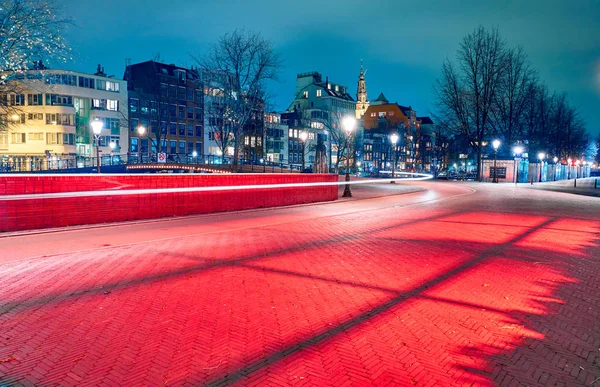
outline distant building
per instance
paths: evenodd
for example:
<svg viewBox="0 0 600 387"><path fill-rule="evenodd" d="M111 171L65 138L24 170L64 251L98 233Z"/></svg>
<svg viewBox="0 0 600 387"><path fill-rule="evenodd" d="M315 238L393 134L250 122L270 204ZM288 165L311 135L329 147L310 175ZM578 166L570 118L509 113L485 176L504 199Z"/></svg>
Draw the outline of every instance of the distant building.
<svg viewBox="0 0 600 387"><path fill-rule="evenodd" d="M398 169L414 171L430 171L433 147L433 140L434 134L432 126L433 122L428 118L425 129L421 127L421 121L417 118L415 110L410 106L405 106L389 102L382 92L377 99L371 102L363 117L363 124L364 130L362 148L363 146L363 160L366 169L376 170L387 169L395 156ZM395 154L390 138L393 133L398 134L399 138L396 146Z"/></svg>
<svg viewBox="0 0 600 387"><path fill-rule="evenodd" d="M318 144L324 144L327 150L327 160L330 166L337 162L337 156L338 142L345 140L341 131L341 121L345 116L356 116L356 103L349 93L346 86L330 82L328 78L323 79L322 75L317 72L297 74L297 81L295 97L286 112L282 114L282 118L290 127L289 146L289 155L288 159L290 163L301 163L301 146L299 134L303 131L308 132L308 140L310 144L307 148L308 155L306 164L310 165L315 160L315 152Z"/></svg>
<svg viewBox="0 0 600 387"><path fill-rule="evenodd" d="M171 160L177 161L183 157L191 156L195 150L197 155L204 155L203 141L204 137L204 90L197 71L176 66L152 61L149 61L126 66L124 78L128 83L129 95L129 116L130 152L136 155L150 156L159 151L166 152ZM141 136L138 127L146 128L145 133Z"/></svg>
<svg viewBox="0 0 600 387"><path fill-rule="evenodd" d="M17 76L9 82L18 82L19 93L0 95L4 100L0 106L7 106L4 113L0 107L0 120L11 121L8 130L0 132L0 164L11 165L17 170L36 170L49 168L70 168L84 165L86 158L96 157L95 146L95 139L90 126L90 121L98 119L104 123L99 139L99 151L107 163L111 154L126 153L128 148L127 113L127 103L128 95L126 82L106 75L99 64L96 74L90 74L65 70L55 70L47 69L31 70Z"/></svg>
<svg viewBox="0 0 600 387"><path fill-rule="evenodd" d="M266 113L264 121L265 125L265 153L267 162L282 163L288 163L288 144L289 126L281 121L281 114L275 113Z"/></svg>

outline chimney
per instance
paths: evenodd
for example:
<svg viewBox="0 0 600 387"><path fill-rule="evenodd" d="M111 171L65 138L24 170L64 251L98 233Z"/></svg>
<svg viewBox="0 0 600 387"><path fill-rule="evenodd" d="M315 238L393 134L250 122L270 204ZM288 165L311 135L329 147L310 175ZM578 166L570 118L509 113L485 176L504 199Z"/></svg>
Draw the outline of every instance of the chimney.
<svg viewBox="0 0 600 387"><path fill-rule="evenodd" d="M93 75L100 76L106 76L106 74L104 72L104 67L99 64L98 64L97 68L97 72Z"/></svg>

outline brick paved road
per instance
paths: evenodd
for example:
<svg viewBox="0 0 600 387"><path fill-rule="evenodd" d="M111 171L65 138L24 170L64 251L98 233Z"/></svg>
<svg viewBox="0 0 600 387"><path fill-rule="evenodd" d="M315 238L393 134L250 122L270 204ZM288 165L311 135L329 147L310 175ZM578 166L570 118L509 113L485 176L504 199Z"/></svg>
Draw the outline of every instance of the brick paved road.
<svg viewBox="0 0 600 387"><path fill-rule="evenodd" d="M68 386L291 385L507 385L600 385L600 199L516 188L508 184L418 183L428 191L361 200L90 229L0 238L0 385Z"/></svg>

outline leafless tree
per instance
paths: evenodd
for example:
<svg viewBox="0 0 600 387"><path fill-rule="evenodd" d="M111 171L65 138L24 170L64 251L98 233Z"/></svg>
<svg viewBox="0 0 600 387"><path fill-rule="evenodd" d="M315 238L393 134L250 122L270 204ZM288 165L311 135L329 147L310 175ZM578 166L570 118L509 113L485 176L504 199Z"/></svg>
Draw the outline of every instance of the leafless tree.
<svg viewBox="0 0 600 387"><path fill-rule="evenodd" d="M524 130L525 106L527 102L530 85L536 84L536 75L529 63L525 52L522 47L507 50L505 65L505 69L500 80L491 111L490 118L491 124L497 135L501 136L507 145L513 144L517 140L522 140Z"/></svg>
<svg viewBox="0 0 600 387"><path fill-rule="evenodd" d="M267 82L277 79L278 72L282 65L279 54L275 52L272 42L262 37L260 33L243 30L235 30L222 36L217 43L210 48L207 54L200 58L194 58L202 70L208 73L224 74L223 78L215 87L222 96L222 119L234 135L234 162L232 168L236 170L243 136L244 129L254 115L264 113L264 105L265 89ZM223 140L230 137L224 135Z"/></svg>
<svg viewBox="0 0 600 387"><path fill-rule="evenodd" d="M439 113L447 118L451 128L466 137L470 146L477 152L478 179L481 180L482 174L480 169L484 139L492 133L491 116L496 97L506 66L507 51L505 42L501 39L497 29L487 30L481 26L464 38L457 53L455 65L449 59L445 61L442 67L442 75L435 83L434 92Z"/></svg>
<svg viewBox="0 0 600 387"><path fill-rule="evenodd" d="M9 103L8 94L20 94L23 88L27 89L26 80L26 72L31 69L41 70L46 67L41 62L63 62L70 59L70 50L67 46L62 34L67 25L71 24L71 20L65 16L53 0L0 0L0 109L5 118L0 120L0 131L7 130L13 117L20 114L19 107Z"/></svg>

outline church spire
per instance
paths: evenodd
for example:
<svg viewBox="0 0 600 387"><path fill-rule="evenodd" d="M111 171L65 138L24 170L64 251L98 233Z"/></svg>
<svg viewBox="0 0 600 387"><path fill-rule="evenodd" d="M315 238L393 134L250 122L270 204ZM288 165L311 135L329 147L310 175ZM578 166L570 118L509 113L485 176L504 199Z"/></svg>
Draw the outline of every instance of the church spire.
<svg viewBox="0 0 600 387"><path fill-rule="evenodd" d="M361 119L364 114L369 106L369 102L367 100L367 93L365 77L366 73L363 68L363 61L361 57L360 73L359 71L357 90L356 115L356 119Z"/></svg>

